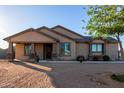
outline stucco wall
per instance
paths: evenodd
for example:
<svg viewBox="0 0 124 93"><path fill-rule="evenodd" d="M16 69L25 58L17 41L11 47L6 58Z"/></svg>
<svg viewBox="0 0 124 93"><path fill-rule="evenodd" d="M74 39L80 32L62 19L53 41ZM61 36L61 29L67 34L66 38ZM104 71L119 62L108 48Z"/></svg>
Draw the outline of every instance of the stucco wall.
<svg viewBox="0 0 124 93"><path fill-rule="evenodd" d="M23 34L21 34L12 38L11 38L9 42L24 43L55 43L55 41L50 38L46 36L33 31L28 31L30 32L27 32ZM76 45L75 41L74 41L70 39L60 35L48 30L49 29L42 29L41 32L46 33L44 34L51 35L53 37L58 38L56 39L60 40L60 44L62 42L67 42L71 43L71 56L60 56L60 46L61 45L57 44L57 49L56 47L57 51L57 58L61 60L72 60L76 58ZM24 53L24 44L17 44L16 51L16 58L25 58ZM39 45L37 47L36 45L36 50L42 60L43 58L43 53L40 52L43 52L42 49L41 49L42 47L43 46ZM42 50L40 51L39 51L40 49ZM69 34L71 34L70 32Z"/></svg>
<svg viewBox="0 0 124 93"><path fill-rule="evenodd" d="M72 40L60 35L46 29L41 29L40 31L46 34L56 38L59 40L61 41L59 42L65 42L72 41Z"/></svg>
<svg viewBox="0 0 124 93"><path fill-rule="evenodd" d="M43 59L43 44L35 44L35 48L36 54L40 57L38 58Z"/></svg>
<svg viewBox="0 0 124 93"><path fill-rule="evenodd" d="M60 60L75 60L76 58L76 46L74 42L70 42L71 44L71 56L60 56L60 47L59 49L60 45L61 44L57 44L57 48L56 46L57 52L57 59ZM15 52L16 56L15 54L16 59L23 60L30 58L29 57L24 55L24 44L16 44L16 48ZM43 57L43 44L35 44L35 49L36 53L42 61ZM54 52L55 52L55 51L54 50Z"/></svg>
<svg viewBox="0 0 124 93"><path fill-rule="evenodd" d="M24 44L16 44L15 49L15 58L18 59L22 59L24 56Z"/></svg>
<svg viewBox="0 0 124 93"><path fill-rule="evenodd" d="M98 44L97 43L105 44L105 41L103 40L96 39L92 41L91 44L92 45L94 43ZM94 53L90 52L90 56L94 55L97 56L98 55L99 56L104 54L102 53ZM91 46L90 45L90 47L91 47Z"/></svg>
<svg viewBox="0 0 124 93"><path fill-rule="evenodd" d="M15 58L17 59L24 60L29 58L29 57L24 55L24 44L16 44L15 51ZM36 54L40 57L38 58L43 59L43 44L35 44L35 48Z"/></svg>
<svg viewBox="0 0 124 93"><path fill-rule="evenodd" d="M54 40L46 36L33 31L29 31L31 32L27 32L18 36L14 37L10 39L10 42L38 42L36 43L43 42L56 42Z"/></svg>
<svg viewBox="0 0 124 93"><path fill-rule="evenodd" d="M104 43L104 41L102 40L96 40L98 39L94 40L93 39L92 43Z"/></svg>
<svg viewBox="0 0 124 93"><path fill-rule="evenodd" d="M106 45L106 55L109 55L112 60L118 59L118 43L109 43L107 44Z"/></svg>
<svg viewBox="0 0 124 93"><path fill-rule="evenodd" d="M75 34L64 29L57 27L59 28L55 28L52 30L56 30L54 31L64 34L68 36L71 36L73 38L82 38L82 37Z"/></svg>
<svg viewBox="0 0 124 93"><path fill-rule="evenodd" d="M46 33L44 34L51 35L53 37L54 37L61 41L58 43L57 43L56 47L56 51L54 50L55 53L57 53L57 59L62 60L72 60L76 59L77 56L82 55L87 59L89 52L89 45L85 43L77 43L74 41L70 39L60 35L52 32L47 29L42 29L41 32ZM24 55L24 44L20 44L19 42L28 43L26 42L31 43L29 42L34 43L34 42L37 43L55 43L55 41L51 38L46 36L33 31L29 31L31 32L27 32L24 34L19 35L15 37L11 38L9 42L16 42L15 55L15 57L18 59L22 59L27 57L25 56ZM108 55L114 60L118 58L118 44L116 43L107 43L105 47L106 49L106 55ZM60 43L62 42L67 42L71 43L71 56L60 56ZM56 31L60 33L62 33L66 35L70 36L74 38L81 38L81 37L70 32L60 28L57 28ZM37 53L41 60L42 58L43 60L43 44L36 44L35 47ZM102 40L93 40L92 43L104 43L104 41ZM102 54L97 54L100 55Z"/></svg>
<svg viewBox="0 0 124 93"><path fill-rule="evenodd" d="M59 54L57 58L59 60L75 60L76 58L76 43L74 42L68 42L71 43L71 56L61 56L60 53L60 48L58 48L58 54ZM60 44L57 45L60 47Z"/></svg>
<svg viewBox="0 0 124 93"><path fill-rule="evenodd" d="M76 43L76 56L84 56L86 60L87 58L88 60L89 48L89 44L85 43Z"/></svg>
<svg viewBox="0 0 124 93"><path fill-rule="evenodd" d="M50 35L57 38L59 41L60 39L60 43L62 42L66 42L71 43L71 56L60 56L60 47L59 49L60 45L60 44L57 44L57 59L60 60L74 60L76 57L76 45L75 41L72 40L57 34L47 30L48 29L43 29L40 31L46 34Z"/></svg>

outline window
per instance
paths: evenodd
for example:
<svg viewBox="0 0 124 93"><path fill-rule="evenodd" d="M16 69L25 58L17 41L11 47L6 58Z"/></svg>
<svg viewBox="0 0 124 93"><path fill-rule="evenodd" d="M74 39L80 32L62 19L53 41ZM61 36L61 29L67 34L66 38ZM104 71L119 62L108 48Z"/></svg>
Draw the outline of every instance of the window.
<svg viewBox="0 0 124 93"><path fill-rule="evenodd" d="M61 56L70 56L71 54L71 46L70 45L72 44L68 43L61 43L60 46L60 52Z"/></svg>
<svg viewBox="0 0 124 93"><path fill-rule="evenodd" d="M25 44L24 51L25 51L25 55L28 56L31 54L31 44Z"/></svg>
<svg viewBox="0 0 124 93"><path fill-rule="evenodd" d="M91 50L93 51L91 52L103 52L103 44L92 44Z"/></svg>

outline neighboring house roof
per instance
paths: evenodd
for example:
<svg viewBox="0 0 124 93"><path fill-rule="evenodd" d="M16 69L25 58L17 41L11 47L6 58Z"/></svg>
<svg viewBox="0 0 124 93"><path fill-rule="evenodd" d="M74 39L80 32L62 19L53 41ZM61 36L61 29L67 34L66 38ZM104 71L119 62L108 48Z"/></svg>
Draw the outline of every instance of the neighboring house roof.
<svg viewBox="0 0 124 93"><path fill-rule="evenodd" d="M36 30L32 28L28 28L30 29L27 29L21 32L8 37L7 37L3 39L7 41L14 37L21 35L25 33L33 31L40 34L44 35L58 42L59 40L53 37L42 32L34 31Z"/></svg>
<svg viewBox="0 0 124 93"><path fill-rule="evenodd" d="M84 36L81 35L71 30L60 25L58 25L51 28L52 29L54 30L56 28L61 28L72 33L77 35L78 36L83 38Z"/></svg>

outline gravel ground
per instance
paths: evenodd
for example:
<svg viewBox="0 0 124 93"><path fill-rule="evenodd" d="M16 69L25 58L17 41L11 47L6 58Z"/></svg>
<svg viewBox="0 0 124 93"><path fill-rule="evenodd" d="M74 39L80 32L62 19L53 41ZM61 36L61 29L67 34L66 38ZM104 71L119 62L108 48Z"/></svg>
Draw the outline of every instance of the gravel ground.
<svg viewBox="0 0 124 93"><path fill-rule="evenodd" d="M48 66L52 68L53 68L52 72L47 72L49 76L51 76L53 79L56 86L56 87L61 88L122 88L124 87L124 83L122 83L115 81L110 78L110 75L114 73L117 74L117 73L122 74L124 74L124 64L79 64L81 63L77 64L70 64L72 63L66 64L68 63L64 64L60 63L59 64L55 63L52 64L48 63L49 64L45 63L41 65L46 66Z"/></svg>
<svg viewBox="0 0 124 93"><path fill-rule="evenodd" d="M118 81L111 80L110 75L114 73L124 74L124 64L84 64L76 63L78 64L66 63L40 63L36 64L24 62L13 62L15 63L3 62L4 61L0 62L0 87L5 88L49 88L53 87L62 88L122 88L124 87L124 83L116 82Z"/></svg>
<svg viewBox="0 0 124 93"><path fill-rule="evenodd" d="M12 63L6 62L0 62L0 87L3 88L44 88L48 87L46 88L54 87L53 83L52 85L52 79L43 71L46 70L50 71L52 69L48 68L44 67L45 66L40 66L35 64L27 63L20 63L16 62Z"/></svg>

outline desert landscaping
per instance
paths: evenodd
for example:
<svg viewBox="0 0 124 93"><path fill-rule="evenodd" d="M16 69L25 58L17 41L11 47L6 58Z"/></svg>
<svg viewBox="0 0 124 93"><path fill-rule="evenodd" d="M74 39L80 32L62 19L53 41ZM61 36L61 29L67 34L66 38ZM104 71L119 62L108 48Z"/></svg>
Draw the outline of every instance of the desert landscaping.
<svg viewBox="0 0 124 93"><path fill-rule="evenodd" d="M42 71L42 72L36 71L39 69L33 70L36 68L33 68L33 67L29 65L27 67L21 66L24 65L26 66L26 63L19 64L17 63L1 62L0 65L0 87L3 88L16 88L14 87L19 88L42 88L40 87L45 88L53 87L55 86L51 83L52 81L52 80L47 74ZM42 67L42 68L46 69L50 70L47 68ZM32 67L32 69L29 68Z"/></svg>
<svg viewBox="0 0 124 93"><path fill-rule="evenodd" d="M68 63L38 63L20 62L13 62L1 61L0 64L0 87L3 88L55 88L53 87L62 88L85 88L92 88L99 87L97 88L108 87L122 87L122 88L124 87L124 83L122 83L115 81L110 78L110 75L114 73L119 73L123 74L124 64L92 64Z"/></svg>

